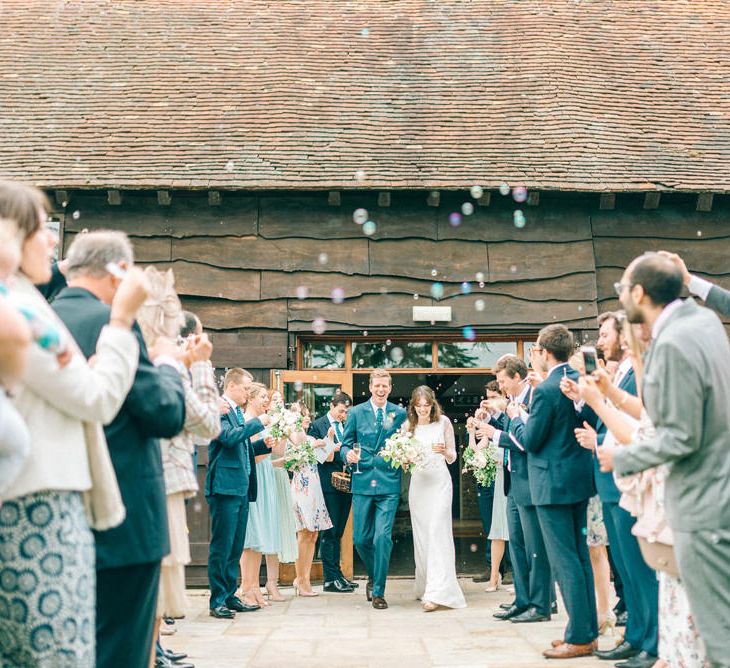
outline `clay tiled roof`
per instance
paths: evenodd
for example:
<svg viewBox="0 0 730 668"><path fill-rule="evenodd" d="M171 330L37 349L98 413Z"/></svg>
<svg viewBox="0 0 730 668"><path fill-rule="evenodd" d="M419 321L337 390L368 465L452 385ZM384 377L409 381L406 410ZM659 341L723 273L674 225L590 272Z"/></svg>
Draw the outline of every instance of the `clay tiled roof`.
<svg viewBox="0 0 730 668"><path fill-rule="evenodd" d="M25 179L46 187L195 188L441 188L522 183L533 188L614 191L655 189L730 192L730 4L725 0L309 0L1 0L0 15L0 176Z"/></svg>

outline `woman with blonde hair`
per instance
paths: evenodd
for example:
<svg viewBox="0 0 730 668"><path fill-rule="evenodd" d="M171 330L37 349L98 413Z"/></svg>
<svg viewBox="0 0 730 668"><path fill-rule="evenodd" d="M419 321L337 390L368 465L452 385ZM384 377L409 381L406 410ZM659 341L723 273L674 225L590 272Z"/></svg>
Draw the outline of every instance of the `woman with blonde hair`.
<svg viewBox="0 0 730 668"><path fill-rule="evenodd" d="M456 453L454 431L450 420L444 415L432 389L427 386L420 386L413 389L404 427L411 432L424 451L424 463L417 466L413 472L409 490L409 505L412 525L416 566L415 581L416 596L422 603L424 611L431 612L439 607L458 608L467 607L456 576L455 559L451 514L453 491L452 481L447 465L456 461Z"/></svg>

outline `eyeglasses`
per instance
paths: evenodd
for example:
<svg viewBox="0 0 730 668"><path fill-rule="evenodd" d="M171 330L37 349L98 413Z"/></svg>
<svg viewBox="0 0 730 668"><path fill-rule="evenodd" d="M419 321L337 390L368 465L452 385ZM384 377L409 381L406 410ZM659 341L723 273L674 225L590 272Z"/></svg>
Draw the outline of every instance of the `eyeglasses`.
<svg viewBox="0 0 730 668"><path fill-rule="evenodd" d="M531 352L541 352L545 349L536 345L531 348Z"/></svg>
<svg viewBox="0 0 730 668"><path fill-rule="evenodd" d="M633 285L629 283L619 282L615 282L613 285L615 292L619 297L622 293L624 288L629 288L629 289L634 286Z"/></svg>

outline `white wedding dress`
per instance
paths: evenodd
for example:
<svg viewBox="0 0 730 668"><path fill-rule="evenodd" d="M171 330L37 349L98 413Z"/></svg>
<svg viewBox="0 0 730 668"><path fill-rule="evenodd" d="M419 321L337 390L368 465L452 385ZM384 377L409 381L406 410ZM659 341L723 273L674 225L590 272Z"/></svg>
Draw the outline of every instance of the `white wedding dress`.
<svg viewBox="0 0 730 668"><path fill-rule="evenodd" d="M466 608L466 601L457 580L451 515L453 488L447 464L455 462L456 454L453 426L447 417L443 416L438 422L416 427L414 435L426 453L425 461L413 471L409 491L409 505L412 525L416 566L415 586L416 598L450 608ZM434 443L446 443L446 455L434 454L431 449Z"/></svg>

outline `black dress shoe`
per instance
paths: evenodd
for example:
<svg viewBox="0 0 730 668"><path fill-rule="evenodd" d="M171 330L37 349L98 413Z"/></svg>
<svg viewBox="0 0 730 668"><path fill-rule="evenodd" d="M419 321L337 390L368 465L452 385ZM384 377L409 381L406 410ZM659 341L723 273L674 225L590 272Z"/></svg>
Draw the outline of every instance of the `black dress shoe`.
<svg viewBox="0 0 730 668"><path fill-rule="evenodd" d="M347 585L353 589L357 589L360 585L356 582L352 580L350 580L344 577L341 577L340 580L342 583Z"/></svg>
<svg viewBox="0 0 730 668"><path fill-rule="evenodd" d="M628 611L623 611L617 615L615 626L620 627L624 627L627 625L628 617Z"/></svg>
<svg viewBox="0 0 730 668"><path fill-rule="evenodd" d="M529 609L518 615L511 617L510 620L513 623L527 623L549 621L552 617L549 615L540 614L536 608L529 608Z"/></svg>
<svg viewBox="0 0 730 668"><path fill-rule="evenodd" d="M187 653L169 651L167 650L163 650L163 655L171 661L174 662L178 662L188 657Z"/></svg>
<svg viewBox="0 0 730 668"><path fill-rule="evenodd" d="M329 582L325 583L323 589L325 592L336 593L351 593L355 590L353 588L339 580Z"/></svg>
<svg viewBox="0 0 730 668"><path fill-rule="evenodd" d="M372 599L372 606L374 609L383 610L388 608L388 605L386 601L383 597L374 596Z"/></svg>
<svg viewBox="0 0 730 668"><path fill-rule="evenodd" d="M226 602L227 608L236 612L250 612L255 611L260 609L260 605L256 604L253 605L245 603L236 597L233 597Z"/></svg>
<svg viewBox="0 0 730 668"><path fill-rule="evenodd" d="M368 580L368 581L366 585L366 595L367 601L371 601L373 600L372 591L372 581Z"/></svg>
<svg viewBox="0 0 730 668"><path fill-rule="evenodd" d="M174 662L168 659L165 655L156 657L154 664L155 668L195 668L194 664L188 663L182 663Z"/></svg>
<svg viewBox="0 0 730 668"><path fill-rule="evenodd" d="M643 650L630 659L614 664L618 668L651 668L658 659L658 657L652 655Z"/></svg>
<svg viewBox="0 0 730 668"><path fill-rule="evenodd" d="M502 621L511 619L516 616L521 614L526 610L523 608L519 608L513 605L509 609L501 612L494 613L493 616L495 618Z"/></svg>
<svg viewBox="0 0 730 668"><path fill-rule="evenodd" d="M231 619L235 618L235 614L232 610L225 606L219 606L215 608L211 608L209 612L210 616L223 619Z"/></svg>
<svg viewBox="0 0 730 668"><path fill-rule="evenodd" d="M514 601L510 603L503 603L499 605L500 609L504 610L508 610L515 605L515 602Z"/></svg>
<svg viewBox="0 0 730 668"><path fill-rule="evenodd" d="M598 650L594 651L594 655L600 659L607 660L619 661L631 658L640 653L640 650L635 648L627 642L625 641L620 644L611 650Z"/></svg>

